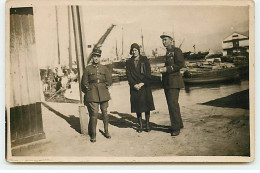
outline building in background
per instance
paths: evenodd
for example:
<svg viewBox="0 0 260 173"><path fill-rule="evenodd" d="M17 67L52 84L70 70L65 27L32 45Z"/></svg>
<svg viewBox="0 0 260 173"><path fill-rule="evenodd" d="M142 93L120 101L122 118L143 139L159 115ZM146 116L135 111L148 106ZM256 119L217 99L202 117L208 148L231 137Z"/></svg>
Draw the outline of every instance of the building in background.
<svg viewBox="0 0 260 173"><path fill-rule="evenodd" d="M249 52L249 37L245 35L240 34L235 32L231 35L225 38L222 43L223 52L223 56L247 56Z"/></svg>

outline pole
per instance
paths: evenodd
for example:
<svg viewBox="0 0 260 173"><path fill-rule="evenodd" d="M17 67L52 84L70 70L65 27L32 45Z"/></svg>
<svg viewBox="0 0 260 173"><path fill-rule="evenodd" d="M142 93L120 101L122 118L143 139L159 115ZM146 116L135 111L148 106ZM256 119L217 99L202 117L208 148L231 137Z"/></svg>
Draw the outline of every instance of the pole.
<svg viewBox="0 0 260 173"><path fill-rule="evenodd" d="M69 46L68 50L69 56L69 68L71 72L72 69L72 60L71 45L71 30L70 15L71 17L70 10L70 6L68 6L68 32L69 36L68 34L69 40Z"/></svg>
<svg viewBox="0 0 260 173"><path fill-rule="evenodd" d="M71 6L72 17L73 21L74 34L75 42L76 57L78 68L78 77L80 93L80 103L83 103L83 96L81 88L81 76L83 75L84 67L85 69L84 60L83 45L82 40L82 36L80 27L81 27L80 21L80 17L78 11L79 10L78 6Z"/></svg>
<svg viewBox="0 0 260 173"><path fill-rule="evenodd" d="M81 86L81 77L83 74L84 69L85 67L84 60L84 56L83 41L81 29L81 22L80 17L79 6L71 6L71 9L73 24L74 33L75 43L76 57L78 69L78 75L79 87L80 99L79 112L81 131L81 133L85 135L88 135L88 117L85 106L83 104L83 96Z"/></svg>
<svg viewBox="0 0 260 173"><path fill-rule="evenodd" d="M59 39L59 33L58 20L58 11L57 13L58 9L57 11L57 6L55 6L56 16L56 22L57 36L58 52L58 64L60 64L60 52Z"/></svg>

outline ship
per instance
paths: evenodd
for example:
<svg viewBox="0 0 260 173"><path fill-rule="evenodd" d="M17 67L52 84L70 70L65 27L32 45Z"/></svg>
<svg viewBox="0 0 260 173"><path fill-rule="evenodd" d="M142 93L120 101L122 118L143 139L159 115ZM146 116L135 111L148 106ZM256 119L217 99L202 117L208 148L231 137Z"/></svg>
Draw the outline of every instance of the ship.
<svg viewBox="0 0 260 173"><path fill-rule="evenodd" d="M185 61L186 60L194 61L199 60L204 60L209 53L209 51L203 52L200 51L196 53L196 46L194 43L193 48L194 48L194 52L188 51L189 52L185 52L183 53Z"/></svg>
<svg viewBox="0 0 260 173"><path fill-rule="evenodd" d="M238 67L234 67L226 68L228 67L213 69L209 66L199 69L187 70L185 70L183 74L183 80L185 84L194 84L217 83L221 82L234 81L240 78L239 68Z"/></svg>
<svg viewBox="0 0 260 173"><path fill-rule="evenodd" d="M190 50L189 52L185 52L183 53L185 61L186 60L194 61L198 60L202 60L206 58L205 57L209 54L209 51L203 52L199 51L198 53L192 53Z"/></svg>

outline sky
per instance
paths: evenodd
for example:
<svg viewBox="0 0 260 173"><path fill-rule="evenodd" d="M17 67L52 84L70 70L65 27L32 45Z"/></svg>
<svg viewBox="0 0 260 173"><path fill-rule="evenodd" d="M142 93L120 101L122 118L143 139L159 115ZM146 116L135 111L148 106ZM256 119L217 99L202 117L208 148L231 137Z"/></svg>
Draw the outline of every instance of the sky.
<svg viewBox="0 0 260 173"><path fill-rule="evenodd" d="M146 55L150 55L156 47L162 55L165 51L161 41L160 36L163 31L173 32L177 48L183 42L181 48L183 52L188 51L193 51L193 45L196 44L196 51L210 51L216 53L222 50L222 41L228 36L235 32L248 35L249 27L249 12L248 7L222 6L106 6L97 6L81 6L82 22L84 30L86 45L94 45L98 40L112 24L116 25L102 46L103 57L108 57L115 56L115 47L117 42L118 52L122 53L122 34L123 36L123 56L128 57L131 43L136 43L141 44L141 29L144 37L144 47ZM57 30L55 6L39 6L34 9L35 15L35 20L36 40L38 56L41 66L48 64L53 64L57 63ZM58 25L61 60L62 64L68 64L68 32L68 6L57 6L58 21ZM73 56L75 59L73 29L71 25L71 37Z"/></svg>

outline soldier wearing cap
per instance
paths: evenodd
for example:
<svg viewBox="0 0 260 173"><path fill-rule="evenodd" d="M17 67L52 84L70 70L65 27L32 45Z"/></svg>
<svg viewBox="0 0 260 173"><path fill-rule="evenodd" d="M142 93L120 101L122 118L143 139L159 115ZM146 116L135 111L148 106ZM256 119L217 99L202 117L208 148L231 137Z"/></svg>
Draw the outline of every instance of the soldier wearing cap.
<svg viewBox="0 0 260 173"><path fill-rule="evenodd" d="M182 128L183 128L183 124L180 111L179 103L178 103L180 88L184 88L184 83L182 77L180 73L180 69L183 68L185 63L183 54L181 50L182 49L177 48L172 44L173 42L173 38L170 33L164 32L160 37L162 40L162 42L167 51L166 52L165 59L166 59L165 63L165 67L160 68L160 72L162 73L162 82L167 102L170 116L171 124L171 136L175 136L179 135L181 127Z"/></svg>
<svg viewBox="0 0 260 173"><path fill-rule="evenodd" d="M94 49L92 55L92 64L86 67L82 77L82 90L85 94L84 99L84 103L87 107L89 114L90 118L89 123L89 133L91 138L90 141L92 142L96 142L96 129L99 109L99 105L101 110L103 116L104 130L104 136L109 139L111 137L108 131L108 126L109 118L107 114L108 102L110 99L110 95L108 89L112 82L111 74L108 69L104 66L100 64L100 59L102 51L99 49Z"/></svg>

